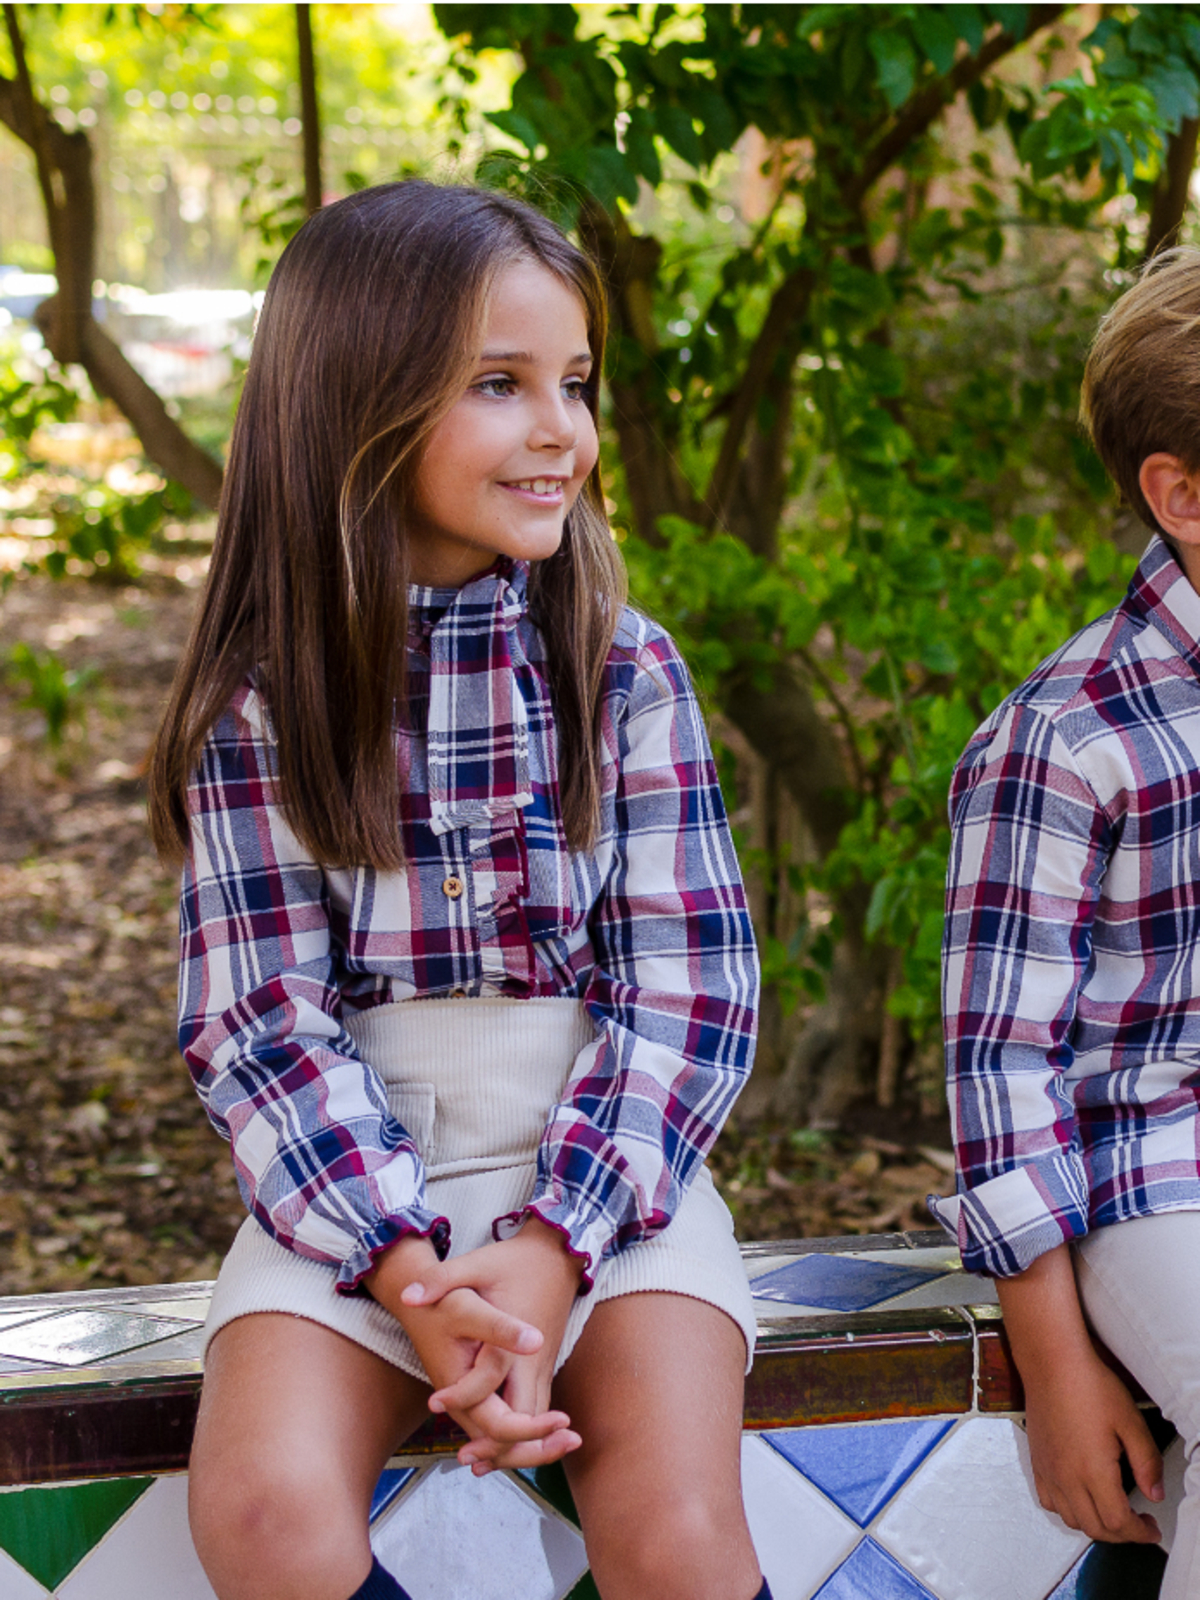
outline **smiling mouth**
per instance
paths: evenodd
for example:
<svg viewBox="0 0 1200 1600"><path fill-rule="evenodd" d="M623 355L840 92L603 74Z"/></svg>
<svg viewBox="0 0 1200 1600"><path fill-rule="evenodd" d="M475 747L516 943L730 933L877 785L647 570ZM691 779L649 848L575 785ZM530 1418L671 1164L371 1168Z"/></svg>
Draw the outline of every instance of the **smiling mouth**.
<svg viewBox="0 0 1200 1600"><path fill-rule="evenodd" d="M531 479L511 481L501 484L506 490L549 502L557 502L563 498L564 487L567 480L563 478L536 477Z"/></svg>

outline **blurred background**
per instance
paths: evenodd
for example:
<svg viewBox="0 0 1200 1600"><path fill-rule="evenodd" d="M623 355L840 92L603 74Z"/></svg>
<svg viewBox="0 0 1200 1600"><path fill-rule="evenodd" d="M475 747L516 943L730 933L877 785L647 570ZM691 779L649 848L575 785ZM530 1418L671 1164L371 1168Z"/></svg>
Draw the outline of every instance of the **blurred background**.
<svg viewBox="0 0 1200 1600"><path fill-rule="evenodd" d="M228 1155L196 1103L174 1043L176 888L145 837L144 759L208 565L225 450L264 285L280 248L315 207L370 183L411 174L500 186L536 200L596 254L609 285L614 331L604 395L606 492L637 603L668 625L687 654L706 703L763 952L766 988L756 1076L712 1159L745 1238L928 1227L924 1196L952 1183L940 1058L937 975L948 775L970 731L1044 654L1119 598L1148 535L1117 505L1075 418L1082 362L1096 319L1158 247L1190 240L1200 94L1200 7L977 5L231 5L5 6L0 39L0 1292L211 1277L242 1215Z"/></svg>

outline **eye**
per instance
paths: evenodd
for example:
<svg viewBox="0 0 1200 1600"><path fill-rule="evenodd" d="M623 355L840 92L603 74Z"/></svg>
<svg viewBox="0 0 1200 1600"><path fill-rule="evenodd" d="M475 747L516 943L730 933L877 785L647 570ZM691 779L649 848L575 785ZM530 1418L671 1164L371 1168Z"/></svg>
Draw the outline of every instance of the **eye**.
<svg viewBox="0 0 1200 1600"><path fill-rule="evenodd" d="M591 379L578 376L564 379L562 386L563 392L568 400L573 401L585 402L590 399L592 392Z"/></svg>
<svg viewBox="0 0 1200 1600"><path fill-rule="evenodd" d="M502 398L510 396L516 392L517 386L516 380L508 376L491 376L483 379L472 385L473 391L491 398Z"/></svg>

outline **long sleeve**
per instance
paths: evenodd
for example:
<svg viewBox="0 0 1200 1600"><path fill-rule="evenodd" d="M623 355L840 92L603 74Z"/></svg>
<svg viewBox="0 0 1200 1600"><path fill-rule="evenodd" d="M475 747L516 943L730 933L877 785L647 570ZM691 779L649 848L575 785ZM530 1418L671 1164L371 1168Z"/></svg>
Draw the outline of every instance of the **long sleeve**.
<svg viewBox="0 0 1200 1600"><path fill-rule="evenodd" d="M384 1087L343 1026L325 876L289 829L275 800L272 748L254 692L244 689L210 736L190 792L192 835L181 900L180 1046L211 1122L231 1144L239 1186L249 1211L279 1243L309 1258L338 1265L338 1289L352 1292L383 1249L405 1234L420 1233L445 1250L449 1224L425 1208L422 1161L404 1129L388 1113Z"/></svg>
<svg viewBox="0 0 1200 1600"><path fill-rule="evenodd" d="M576 1061L561 1102L551 1109L539 1153L537 1182L529 1206L495 1224L501 1238L530 1213L563 1232L573 1252L585 1258L585 1288L601 1258L661 1231L669 1222L751 1070L754 1046L758 972L751 925L708 740L686 669L670 640L656 631L640 655L625 709L612 730L616 770L612 840L605 881L588 923L595 960L583 997L599 1033Z"/></svg>
<svg viewBox="0 0 1200 1600"><path fill-rule="evenodd" d="M956 1230L967 1269L1005 1277L1023 1271L1043 1252L1089 1231L1089 1184L1068 1073L1075 1058L1073 1031L1080 994L1092 963L1095 915L1115 839L1111 820L1052 717L1017 700L1002 708L970 745L955 775L951 798L952 842L944 946L944 1007L949 1095L959 1172L958 1196L932 1204L941 1220Z"/></svg>

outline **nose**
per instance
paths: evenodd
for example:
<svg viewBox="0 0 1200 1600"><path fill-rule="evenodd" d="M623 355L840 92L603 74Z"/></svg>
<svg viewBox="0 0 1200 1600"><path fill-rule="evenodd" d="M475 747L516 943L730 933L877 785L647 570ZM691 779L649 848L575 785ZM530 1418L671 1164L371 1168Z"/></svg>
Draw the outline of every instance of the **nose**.
<svg viewBox="0 0 1200 1600"><path fill-rule="evenodd" d="M529 442L531 448L544 451L566 452L574 449L577 442L577 425L557 384L552 393L547 393L538 403L531 427Z"/></svg>

